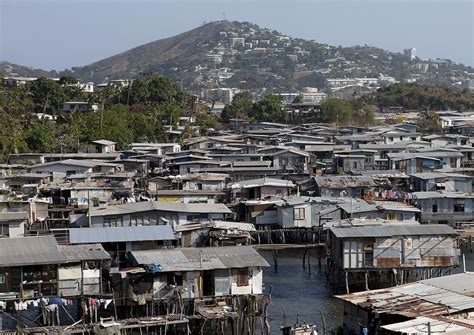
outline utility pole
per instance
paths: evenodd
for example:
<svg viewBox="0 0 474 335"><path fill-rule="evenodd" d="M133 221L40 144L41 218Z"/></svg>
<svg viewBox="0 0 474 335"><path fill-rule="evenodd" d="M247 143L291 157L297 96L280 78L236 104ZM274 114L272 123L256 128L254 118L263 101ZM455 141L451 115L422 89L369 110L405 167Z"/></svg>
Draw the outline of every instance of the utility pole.
<svg viewBox="0 0 474 335"><path fill-rule="evenodd" d="M428 335L431 335L431 325L429 321L427 324L428 331Z"/></svg>

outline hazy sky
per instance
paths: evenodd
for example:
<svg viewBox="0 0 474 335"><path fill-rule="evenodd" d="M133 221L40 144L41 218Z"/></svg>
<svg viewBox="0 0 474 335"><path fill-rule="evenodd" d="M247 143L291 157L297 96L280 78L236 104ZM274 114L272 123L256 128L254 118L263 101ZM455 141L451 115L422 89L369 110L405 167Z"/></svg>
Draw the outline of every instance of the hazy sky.
<svg viewBox="0 0 474 335"><path fill-rule="evenodd" d="M90 63L151 41L180 33L198 26L202 23L222 19L224 12L227 20L249 21L264 27L275 29L291 36L312 39L334 45L349 46L359 44L368 44L399 52L406 47L416 47L419 58L447 58L470 65L474 65L474 0L253 0L129 0L0 0L0 59L40 68L61 70Z"/></svg>

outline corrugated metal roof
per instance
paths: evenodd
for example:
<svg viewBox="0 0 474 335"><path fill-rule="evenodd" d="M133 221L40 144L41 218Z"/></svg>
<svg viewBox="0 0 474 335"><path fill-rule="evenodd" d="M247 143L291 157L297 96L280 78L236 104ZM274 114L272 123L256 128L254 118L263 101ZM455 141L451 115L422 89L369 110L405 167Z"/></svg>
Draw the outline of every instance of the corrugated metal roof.
<svg viewBox="0 0 474 335"><path fill-rule="evenodd" d="M466 335L474 333L474 325L473 320L453 318L443 318L421 317L414 318L416 319L406 321L383 326L381 328L395 332L405 334L415 334L419 333L424 334L428 334L428 322L430 325L430 331L434 334L440 333L443 334L448 334L452 333L458 335Z"/></svg>
<svg viewBox="0 0 474 335"><path fill-rule="evenodd" d="M448 315L451 313L458 313L474 309L474 272L467 272L449 276L434 278L400 286L384 289L366 291L340 296L338 298L351 303L376 312L380 313L404 315L408 317Z"/></svg>
<svg viewBox="0 0 474 335"><path fill-rule="evenodd" d="M366 187L377 186L373 180L370 176L340 176L336 175L334 176L318 176L314 177L316 184L321 188L343 189L349 187Z"/></svg>
<svg viewBox="0 0 474 335"><path fill-rule="evenodd" d="M266 186L281 187L283 187L290 188L295 186L292 181L288 180L279 179L273 178L268 178L264 178L254 179L242 181L233 185L238 186L240 186L240 188L250 188Z"/></svg>
<svg viewBox="0 0 474 335"><path fill-rule="evenodd" d="M151 201L146 201L144 202L138 202L119 205L111 205L105 208L94 209L90 212L92 216L116 215L149 211L154 211L152 210L170 212L193 213L232 213L230 209L224 204L190 203L175 203Z"/></svg>
<svg viewBox="0 0 474 335"><path fill-rule="evenodd" d="M65 257L68 262L72 262L92 260L99 260L110 259L109 253L103 249L102 245L98 244L85 244L81 245L59 245L58 248L59 252Z"/></svg>
<svg viewBox="0 0 474 335"><path fill-rule="evenodd" d="M0 239L0 266L15 266L45 264L58 264L72 262L78 262L82 260L101 259L107 259L111 256L99 245L63 246L59 246L53 235L41 236Z"/></svg>
<svg viewBox="0 0 474 335"><path fill-rule="evenodd" d="M230 247L187 248L145 251L131 251L130 253L135 262L140 265L151 264L158 264L163 268L162 272L179 271L208 270L215 269L241 268L248 267L265 267L270 265L266 261L254 248L247 246L232 246Z"/></svg>
<svg viewBox="0 0 474 335"><path fill-rule="evenodd" d="M69 229L70 241L71 244L95 243L118 242L145 241L155 240L159 241L170 240L175 240L175 238L172 227L167 225L156 225L154 226L141 226L119 227L105 227L83 228L77 228Z"/></svg>
<svg viewBox="0 0 474 335"><path fill-rule="evenodd" d="M330 230L337 238L348 238L371 237L407 236L438 235L457 235L456 231L450 226L441 224L419 225L409 224L405 225L374 225L342 227L331 227Z"/></svg>

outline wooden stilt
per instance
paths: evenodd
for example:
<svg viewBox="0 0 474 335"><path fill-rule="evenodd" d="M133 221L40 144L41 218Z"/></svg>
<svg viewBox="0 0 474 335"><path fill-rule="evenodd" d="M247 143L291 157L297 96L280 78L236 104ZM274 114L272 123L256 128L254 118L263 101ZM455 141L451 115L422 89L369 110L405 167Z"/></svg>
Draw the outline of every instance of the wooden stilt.
<svg viewBox="0 0 474 335"><path fill-rule="evenodd" d="M349 288L348 272L346 270L345 272L345 277L346 293L348 294L350 293Z"/></svg>
<svg viewBox="0 0 474 335"><path fill-rule="evenodd" d="M365 272L365 290L368 291L369 289L368 280L369 282L369 274L368 272L369 271Z"/></svg>

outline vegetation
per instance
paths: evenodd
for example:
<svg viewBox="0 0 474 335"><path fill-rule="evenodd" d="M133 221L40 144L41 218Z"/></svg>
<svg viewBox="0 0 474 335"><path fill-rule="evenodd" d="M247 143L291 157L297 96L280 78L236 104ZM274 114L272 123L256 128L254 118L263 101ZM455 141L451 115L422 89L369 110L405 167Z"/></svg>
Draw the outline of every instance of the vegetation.
<svg viewBox="0 0 474 335"><path fill-rule="evenodd" d="M442 125L440 116L436 113L432 111L425 111L421 113L420 113L416 121L416 125L417 125L419 131L423 134L429 134L438 133L438 134L442 132Z"/></svg>
<svg viewBox="0 0 474 335"><path fill-rule="evenodd" d="M284 122L286 118L286 113L283 107L282 101L280 96L270 94L265 96L260 101L252 102L252 95L247 91L236 94L232 102L226 105L221 114L221 119L224 124L228 124L231 118L241 118L259 122Z"/></svg>
<svg viewBox="0 0 474 335"><path fill-rule="evenodd" d="M368 105L359 99L345 100L334 98L329 98L322 103L321 108L320 121L327 123L337 123L340 125L345 125L368 126L373 125L374 121L374 108Z"/></svg>
<svg viewBox="0 0 474 335"><path fill-rule="evenodd" d="M186 94L173 82L167 78L152 76L141 77L126 87L111 85L91 95L86 95L76 86L76 79L65 77L57 81L41 78L29 84L16 87L8 87L4 86L0 88L4 99L0 100L0 111L3 115L0 119L0 149L3 158L11 153L28 152L42 152L77 151L80 143L105 138L117 142L117 148L124 149L132 142L145 141L165 141L164 124L174 125L178 123L179 117L192 108L194 100ZM62 112L60 107L62 103L70 100L79 101L83 100L93 103L98 103L101 108L97 111L83 111ZM216 126L212 121L199 116L198 120L205 130Z"/></svg>
<svg viewBox="0 0 474 335"><path fill-rule="evenodd" d="M252 96L249 91L245 91L236 94L233 99L231 103L227 104L224 108L221 114L221 119L223 123L229 123L229 120L233 118L248 118L248 114L252 107Z"/></svg>
<svg viewBox="0 0 474 335"><path fill-rule="evenodd" d="M411 83L399 83L380 89L376 92L364 98L365 102L375 105L382 109L387 107L396 106L400 106L406 109L429 110L466 110L474 108L474 94L466 90L461 90L453 87L435 86L423 85Z"/></svg>

